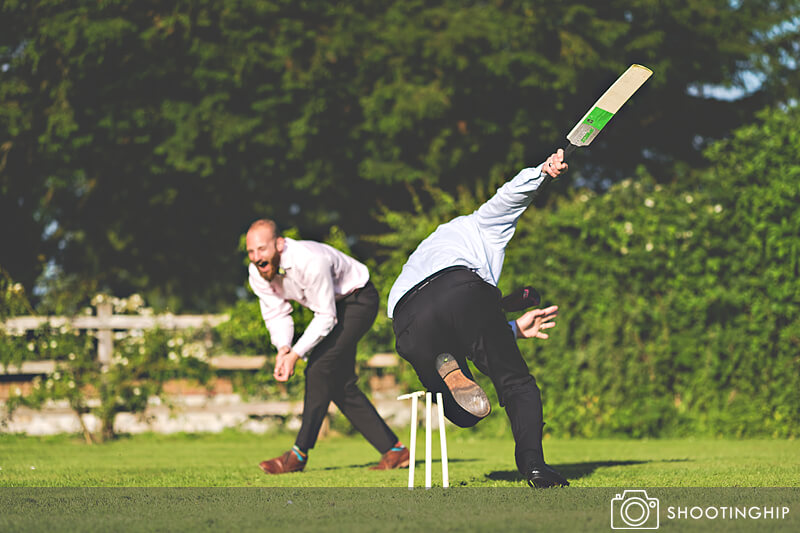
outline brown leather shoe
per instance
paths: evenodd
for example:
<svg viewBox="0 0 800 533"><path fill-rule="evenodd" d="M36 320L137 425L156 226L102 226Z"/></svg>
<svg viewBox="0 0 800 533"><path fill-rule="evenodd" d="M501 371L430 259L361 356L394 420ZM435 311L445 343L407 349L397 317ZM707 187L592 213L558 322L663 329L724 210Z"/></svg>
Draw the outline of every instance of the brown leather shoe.
<svg viewBox="0 0 800 533"><path fill-rule="evenodd" d="M301 472L305 467L308 459L301 461L293 450L289 450L281 456L259 463L259 467L267 474L278 474L296 472Z"/></svg>
<svg viewBox="0 0 800 533"><path fill-rule="evenodd" d="M436 368L458 405L467 412L480 419L484 418L490 413L491 405L485 393L478 384L467 377L461 370L455 358L449 352L438 355L435 361Z"/></svg>
<svg viewBox="0 0 800 533"><path fill-rule="evenodd" d="M371 467L370 470L386 470L400 468L404 468L409 466L409 452L408 448L404 447L401 449L392 449L383 454L379 463Z"/></svg>

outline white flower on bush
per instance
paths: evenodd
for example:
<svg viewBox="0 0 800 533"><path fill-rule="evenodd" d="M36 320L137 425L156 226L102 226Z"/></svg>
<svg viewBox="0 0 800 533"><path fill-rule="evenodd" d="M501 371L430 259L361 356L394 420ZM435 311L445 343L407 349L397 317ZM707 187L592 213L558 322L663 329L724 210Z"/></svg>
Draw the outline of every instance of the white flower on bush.
<svg viewBox="0 0 800 533"><path fill-rule="evenodd" d="M138 396L141 395L141 391L139 387L135 387L133 390L134 395Z"/></svg>
<svg viewBox="0 0 800 533"><path fill-rule="evenodd" d="M16 396L20 396L22 395L22 391L20 387L16 387L14 391Z"/></svg>
<svg viewBox="0 0 800 533"><path fill-rule="evenodd" d="M142 346L140 346L138 351L140 355L144 355L146 351L144 347Z"/></svg>
<svg viewBox="0 0 800 533"><path fill-rule="evenodd" d="M653 246L652 242L648 242L645 247L646 251L649 252L653 250L654 246Z"/></svg>
<svg viewBox="0 0 800 533"><path fill-rule="evenodd" d="M71 352L70 354L69 352L68 359L71 360L75 360L76 358L76 354Z"/></svg>
<svg viewBox="0 0 800 533"><path fill-rule="evenodd" d="M628 253L628 248L624 246L623 245L620 249L620 253L623 255L627 255Z"/></svg>
<svg viewBox="0 0 800 533"><path fill-rule="evenodd" d="M115 313L123 312L127 302L117 297L114 297L110 299Z"/></svg>
<svg viewBox="0 0 800 533"><path fill-rule="evenodd" d="M691 204L693 201L694 200L692 195L688 194L686 194L684 199L687 204Z"/></svg>
<svg viewBox="0 0 800 533"><path fill-rule="evenodd" d="M107 295L100 293L94 296L91 301L91 305L92 303L93 307L106 302L110 299Z"/></svg>
<svg viewBox="0 0 800 533"><path fill-rule="evenodd" d="M45 386L47 389L51 389L53 387L53 383L52 379L48 379L45 384Z"/></svg>
<svg viewBox="0 0 800 533"><path fill-rule="evenodd" d="M722 212L723 208L721 204L716 204L713 209L715 213L719 213Z"/></svg>
<svg viewBox="0 0 800 533"><path fill-rule="evenodd" d="M70 380L68 383L68 387L71 389L74 389L75 387L76 386L74 381Z"/></svg>
<svg viewBox="0 0 800 533"><path fill-rule="evenodd" d="M29 342L27 345L27 349L32 352L35 351L35 343L33 342Z"/></svg>
<svg viewBox="0 0 800 533"><path fill-rule="evenodd" d="M586 194L582 194L578 197L580 201L585 203L586 202L589 200L589 196Z"/></svg>
<svg viewBox="0 0 800 533"><path fill-rule="evenodd" d="M53 379L56 380L56 381L61 379L61 373L59 372L55 372L53 375Z"/></svg>
<svg viewBox="0 0 800 533"><path fill-rule="evenodd" d="M51 340L49 344L49 345L51 349L55 349L56 348L58 344L56 340Z"/></svg>
<svg viewBox="0 0 800 533"><path fill-rule="evenodd" d="M61 327L60 325L59 331L62 335L68 333L69 331L69 327L66 325L62 325Z"/></svg>
<svg viewBox="0 0 800 533"><path fill-rule="evenodd" d="M644 204L646 207L650 208L654 207L654 203L653 199L649 198L646 198L648 199L645 199Z"/></svg>
<svg viewBox="0 0 800 533"><path fill-rule="evenodd" d="M625 222L624 225L624 231L627 235L631 235L634 232L633 225L631 222Z"/></svg>
<svg viewBox="0 0 800 533"><path fill-rule="evenodd" d="M182 352L183 357L188 357L190 356L200 360L206 360L206 349L202 342L192 342L185 345Z"/></svg>
<svg viewBox="0 0 800 533"><path fill-rule="evenodd" d="M129 364L129 360L127 358L123 357L120 362L122 366L126 366Z"/></svg>
<svg viewBox="0 0 800 533"><path fill-rule="evenodd" d="M178 356L174 351L170 351L168 355L168 358L173 361L174 361L178 360Z"/></svg>
<svg viewBox="0 0 800 533"><path fill-rule="evenodd" d="M128 310L133 312L137 311L143 307L145 302L143 298L139 294L133 293L135 294L130 295L128 299Z"/></svg>
<svg viewBox="0 0 800 533"><path fill-rule="evenodd" d="M172 339L172 338L167 341L167 346L171 348L175 346L175 339Z"/></svg>

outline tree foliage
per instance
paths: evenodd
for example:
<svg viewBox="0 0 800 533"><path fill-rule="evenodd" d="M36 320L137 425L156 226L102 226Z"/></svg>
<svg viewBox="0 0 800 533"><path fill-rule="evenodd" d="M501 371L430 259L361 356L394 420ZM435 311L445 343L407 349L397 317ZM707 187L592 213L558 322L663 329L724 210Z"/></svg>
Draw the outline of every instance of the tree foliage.
<svg viewBox="0 0 800 533"><path fill-rule="evenodd" d="M311 0L32 2L4 1L0 18L0 264L30 290L42 272L81 293L102 289L121 295L140 290L155 304L207 309L233 298L232 281L242 277L235 239L256 216L270 216L317 239L335 222L354 237L373 232L373 214L379 204L402 210L412 207L404 185L434 184L452 195L459 185L503 178L520 166L539 160L561 143L567 129L630 62L652 66L656 76L581 161L585 183L611 183L643 163L657 176L674 161L699 162L697 146L751 120L754 110L797 95L797 2L790 0L713 0L588 2L579 0L388 2L357 0L341 3ZM744 86L749 72L762 83L736 102L708 98L707 85Z"/></svg>

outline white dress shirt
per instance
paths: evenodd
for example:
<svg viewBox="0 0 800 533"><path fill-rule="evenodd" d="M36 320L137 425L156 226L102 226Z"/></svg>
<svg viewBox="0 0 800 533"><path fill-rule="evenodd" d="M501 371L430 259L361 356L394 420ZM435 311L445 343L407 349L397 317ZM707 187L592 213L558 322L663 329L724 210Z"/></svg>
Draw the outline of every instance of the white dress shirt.
<svg viewBox="0 0 800 533"><path fill-rule="evenodd" d="M278 274L270 283L263 278L255 265L251 263L248 269L250 286L259 299L261 312L273 345L278 349L284 346L291 346L294 334L294 324L291 316L292 308L288 300L294 300L313 311L314 316L303 334L292 349L305 360L308 353L331 332L337 322L336 301L365 286L369 280L369 272L365 265L326 244L310 241L297 241L285 237L285 245L280 260L280 267L286 274Z"/></svg>
<svg viewBox="0 0 800 533"><path fill-rule="evenodd" d="M458 217L441 225L419 245L409 258L389 294L387 310L389 317L393 317L395 306L405 293L429 276L447 267L460 265L472 269L486 282L496 286L502 270L506 246L514 234L518 219L529 205L542 181L540 175L542 164L537 167L524 169L511 180L498 189L495 195L471 214Z"/></svg>

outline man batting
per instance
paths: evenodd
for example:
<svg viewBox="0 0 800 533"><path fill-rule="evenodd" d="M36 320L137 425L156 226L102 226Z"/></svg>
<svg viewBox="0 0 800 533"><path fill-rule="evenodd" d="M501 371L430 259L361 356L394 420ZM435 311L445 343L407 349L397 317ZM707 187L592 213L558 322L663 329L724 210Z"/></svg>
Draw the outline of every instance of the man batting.
<svg viewBox="0 0 800 533"><path fill-rule="evenodd" d="M409 451L399 441L357 385L355 363L357 342L371 327L377 314L378 296L366 266L332 247L314 241L298 241L280 236L275 223L271 220L261 219L254 222L247 232L246 243L249 260L249 284L259 300L262 315L274 346L279 349L273 374L278 381L286 381L293 375L296 361L301 358L307 361L305 391L301 427L292 449L277 457L260 463L260 467L265 473L274 474L302 471L307 463L309 450L314 446L329 405L332 400L353 425L382 455L379 463L370 468L380 470L409 466ZM294 329L289 300L297 301L314 312L314 317L300 338L293 344Z"/></svg>
<svg viewBox="0 0 800 533"><path fill-rule="evenodd" d="M513 323L506 322L497 285L503 265L506 247L515 232L517 221L531 202L544 178L541 171L554 178L567 169L563 150L559 150L538 167L525 169L499 189L495 195L474 212L441 225L419 245L409 258L388 296L388 314L393 320L397 352L414 367L423 385L432 392L442 392L446 417L458 426L470 427L489 414L490 404L484 392L472 379L467 360L471 360L480 371L489 376L496 390L501 406L505 407L515 441L516 465L531 487L568 486L568 481L545 463L542 446L543 415L540 391L516 344L515 337L547 337L539 331L550 326L549 318L555 316L555 308L531 311Z"/></svg>

